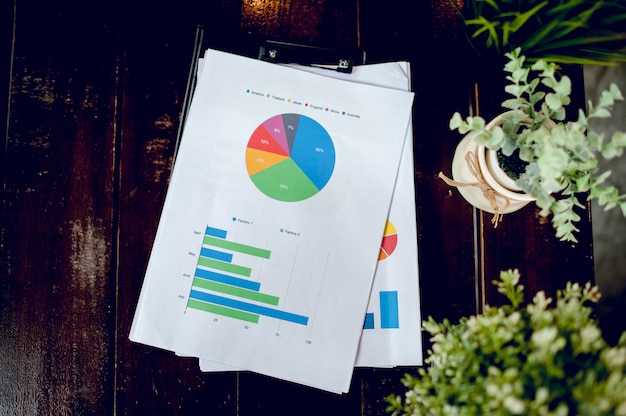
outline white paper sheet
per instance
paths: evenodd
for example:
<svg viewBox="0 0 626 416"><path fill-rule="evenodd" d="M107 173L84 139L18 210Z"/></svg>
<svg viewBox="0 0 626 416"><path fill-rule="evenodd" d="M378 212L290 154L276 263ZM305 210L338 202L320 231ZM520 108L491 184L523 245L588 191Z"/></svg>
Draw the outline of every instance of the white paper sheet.
<svg viewBox="0 0 626 416"><path fill-rule="evenodd" d="M380 367L415 366L423 364L423 358L421 332L421 315L418 270L417 245L412 128L408 128L397 179L392 199L386 228L366 315L365 323L355 366L360 367ZM410 91L410 67L408 62L391 62L382 64L357 66L351 75L339 74L335 76L355 82Z"/></svg>
<svg viewBox="0 0 626 416"><path fill-rule="evenodd" d="M383 232L409 121L413 94L342 81L216 51L207 51L201 75L188 117L131 330L131 340L338 393L348 391Z"/></svg>
<svg viewBox="0 0 626 416"><path fill-rule="evenodd" d="M398 176L391 203L389 215L388 235L383 236L383 253L376 270L365 321L364 329L357 356L355 366L384 368L400 366L415 366L423 364L423 357L421 333L421 317L418 274L416 217L414 182L412 129L408 129L402 154ZM408 91L410 87L410 67L408 62L390 62L386 63L358 66L349 74L309 67L292 66L297 69L344 80ZM207 360L200 359L200 370L207 372L231 371L240 370Z"/></svg>

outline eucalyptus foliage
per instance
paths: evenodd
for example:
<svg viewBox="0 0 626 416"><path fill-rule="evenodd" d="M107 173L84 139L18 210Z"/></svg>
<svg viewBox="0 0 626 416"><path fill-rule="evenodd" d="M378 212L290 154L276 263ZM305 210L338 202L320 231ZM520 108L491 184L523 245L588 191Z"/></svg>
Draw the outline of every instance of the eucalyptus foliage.
<svg viewBox="0 0 626 416"><path fill-rule="evenodd" d="M406 374L402 381L408 391L402 396L387 396L388 412L396 415L626 415L626 331L614 347L606 343L592 315L593 310L589 303L597 302L599 295L596 286L567 283L565 289L557 292L556 304L542 292L537 293L532 302L524 306L523 286L519 284L520 274L516 269L501 272L499 281L493 281L511 303L500 307L487 307L482 314L462 318L457 325L445 320L437 322L430 318L424 324L424 329L432 335L432 347L426 360L427 367L420 368L417 375Z"/></svg>
<svg viewBox="0 0 626 416"><path fill-rule="evenodd" d="M566 121L566 106L570 104L571 82L569 76L559 76L556 63L540 60L529 66L519 48L505 55L508 59L504 69L508 83L504 90L512 97L505 100L501 105L510 111L506 113L504 124L487 130L485 120L479 116L463 119L459 113L455 113L450 121L450 128L464 134L471 133L476 143L494 150L501 150L507 157L519 148L519 158L528 163L525 171L516 182L519 187L534 198L542 216L552 215L552 223L556 230L556 236L562 240L576 242L575 234L578 230L574 224L581 219L574 207L586 208L578 200L579 193L588 192L588 199L595 199L607 210L618 206L626 217L626 195L620 194L617 188L605 183L611 171L599 172L598 158L612 158L622 156L626 141L626 133L617 131L609 139L591 129L589 123L590 119L611 117L611 111L616 100L624 100L621 92L615 84L602 93L598 104L588 102L587 112L579 109L576 121Z"/></svg>
<svg viewBox="0 0 626 416"><path fill-rule="evenodd" d="M467 0L461 10L461 14L470 34L473 46L484 52L494 51L499 57L520 46L530 61L542 59L553 62L573 64L589 64L610 65L616 62L626 62L626 52L618 50L625 45L626 35L626 5L624 0Z"/></svg>

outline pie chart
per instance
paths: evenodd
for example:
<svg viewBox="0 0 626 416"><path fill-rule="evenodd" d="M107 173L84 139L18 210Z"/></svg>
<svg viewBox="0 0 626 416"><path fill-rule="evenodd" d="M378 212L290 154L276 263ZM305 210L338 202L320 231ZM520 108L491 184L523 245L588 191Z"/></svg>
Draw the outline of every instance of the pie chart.
<svg viewBox="0 0 626 416"><path fill-rule="evenodd" d="M393 224L389 221L387 221L382 241L378 261L383 260L389 257L393 253L397 246L398 238L396 230Z"/></svg>
<svg viewBox="0 0 626 416"><path fill-rule="evenodd" d="M253 132L248 142L246 152L246 165L249 176L256 188L269 197L282 202L295 202L304 200L314 196L326 186L332 175L335 164L335 151L332 139L323 126L311 118L300 114L287 113L274 116L261 123Z"/></svg>

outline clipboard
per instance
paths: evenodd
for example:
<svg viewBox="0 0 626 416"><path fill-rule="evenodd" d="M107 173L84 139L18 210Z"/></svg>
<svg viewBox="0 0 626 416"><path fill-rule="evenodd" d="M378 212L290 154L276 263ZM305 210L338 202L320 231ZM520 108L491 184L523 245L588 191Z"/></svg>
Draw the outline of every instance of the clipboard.
<svg viewBox="0 0 626 416"><path fill-rule="evenodd" d="M204 235L209 235L208 246L226 238L226 232L233 232L231 221L239 221L234 227L253 227L248 218L255 218L254 231L268 237L263 250L267 257L273 249L278 257L266 262L273 283L278 275L279 283L293 289L294 305L309 305L303 310L275 308L245 301L250 295L246 293L225 297L199 280L181 291L190 290L188 295L180 295L173 301L161 286L147 285L138 307L131 334L131 340L171 350L179 354L205 358L233 369L242 368L337 393L348 392L349 377L355 366L355 356L363 330L400 329L399 319L402 305L409 304L399 297L400 287L378 288L380 301L374 305L375 312L366 312L364 301L370 290L363 285L365 275L373 279L374 259L380 260L382 230L371 227L363 228L360 224L379 221L370 218L388 218L389 206L386 201L392 199L394 186L397 173L396 160L412 159L412 152L405 152L407 121L409 126L412 95L408 94L409 80L408 76L396 77L400 73L409 75L408 63L399 62L368 66L364 65L353 72L347 72L352 62L341 61L343 55L316 48L267 42L259 48L259 58L239 56L219 50L204 50L202 28L198 27L176 145L176 154L180 143L182 148L179 155L175 154L175 163L183 166L172 179L175 186L168 190L168 201L172 201L163 212L168 214L159 225L160 232L154 246L158 249L152 257L145 278L162 283L172 275L171 264L178 263L191 267L186 256L162 265L166 256L159 254L163 250L172 252L171 244L197 246L195 236L204 234L197 223L207 224ZM239 311L236 319L254 319L243 313L254 312L268 317L258 339L276 334L266 328L277 320L286 320L294 324L307 325L313 316L319 324L314 343L310 327L303 333L287 325L286 334L298 333L297 342L288 336L280 348L290 348L297 353L290 356L289 365L269 366L268 361L256 361L241 351L231 357L222 356L224 351L210 343L196 344L196 333L188 325L183 337L163 337L153 331L172 333L172 321L154 324L154 310L162 307L157 297L168 298L168 308L179 311L181 299L192 299L192 309L208 312L226 312L218 307ZM261 193L243 193L232 190L252 186L245 176L228 170L241 161L241 149L256 124L268 131L280 132L301 127L301 134L283 138L253 135L247 143L246 152L246 165L261 169L248 171L248 177L271 168L261 165L268 159L256 156L260 148L250 146L277 144L291 153L293 143L302 143L286 161L291 163L283 166L294 166L296 175L278 174L290 180L300 172L316 186L325 177L308 175L319 172L310 164L298 165L298 161L311 162L327 167L319 173L335 172L335 154L348 154L352 148L349 138L359 138L359 149L368 163L359 163L352 158L344 158L328 191L297 212L289 222L289 230L283 236L283 219L291 214L289 204L276 204L268 198L284 202L300 201L304 199L285 199L284 195L295 196L293 192L276 196L266 191L265 182L254 183ZM359 238L337 239L315 225L319 209L331 211L329 229L343 228L345 233ZM386 367L406 364L407 360L395 356L391 359L359 362L360 366ZM334 286L347 280L356 301L349 306L334 301L345 289ZM198 178L225 178L229 186L222 187L222 182L203 181L204 191L198 194L199 199L189 197ZM204 208L216 193L224 196L225 203L209 216ZM300 361L297 356L306 350L315 351L315 357L334 357L322 362ZM240 120L241 114L272 116L260 124L255 120L232 124L229 120ZM251 240L226 241L257 250L256 235L246 228ZM291 182L285 180L278 188L300 191L304 189L299 181ZM386 251L388 258L395 249L397 234L391 225L386 235L394 247ZM205 267L199 271L184 273L185 277L211 278ZM216 153L220 161L227 161L227 174L223 175L224 164L206 164ZM273 305L279 298L271 291L261 294L269 299L261 302ZM315 279L302 279L293 287L290 275L312 275ZM311 283L319 293L315 303L308 302ZM342 200L346 188L354 189L359 197ZM293 246L291 239L286 243L283 237L288 234L300 238L300 245ZM335 143L323 126L316 121L314 112L335 135ZM341 214L346 209L358 218L348 223ZM285 106L301 106L301 111L313 116L295 114ZM305 61L310 68L297 71L286 67L283 63L302 67ZM192 313L185 323L195 323L204 318ZM272 357L278 352L265 343L265 352ZM356 258L353 253L364 253L371 261L363 262L361 257ZM190 132L191 142L181 143L183 129L185 136ZM295 261L300 249L313 254L298 257L303 261ZM363 209L362 200L371 201L374 208ZM233 327L217 327L216 331L231 333ZM202 106L201 116L196 117L196 101ZM209 137L205 135L208 127L219 133ZM329 371L319 372L317 364L327 365ZM420 332L406 326L419 341ZM302 51L311 51L310 59L304 60ZM267 216L266 204L272 204L272 215ZM241 207L235 218L230 206ZM341 350L337 351L336 339L343 339ZM407 172L412 187L412 169L402 169ZM182 228L194 233L181 233L181 219L185 222ZM410 235L403 232L407 227L400 226L403 239ZM380 107L379 102L389 102L395 105ZM195 200L192 207L181 201ZM196 249L187 253L193 257L198 255ZM265 60L282 65L265 65ZM394 139L391 148L389 142L381 137ZM380 317L380 329L373 318ZM241 259L252 254L242 251ZM206 84L208 77L215 77L212 83ZM284 125L275 125L278 116ZM385 158L391 163L375 163ZM347 262L351 264L349 272L344 269ZM207 257L213 251L203 248ZM328 60L322 59L312 51L325 56ZM240 145L233 149L233 139ZM268 155L278 155L277 148ZM321 190L324 184L305 199ZM220 267L207 263L207 268ZM363 102L355 97L367 97ZM282 358L286 350L277 353ZM314 76L304 72L318 72ZM415 215L408 215L412 223ZM364 188L359 181L369 184ZM364 53L358 62L364 62ZM327 273L331 278L325 283ZM275 244L267 246L269 240ZM206 304L223 306L202 306Z"/></svg>
<svg viewBox="0 0 626 416"><path fill-rule="evenodd" d="M339 51L331 49L298 44L274 41L267 40L265 44L260 46L258 59L269 62L276 63L287 63L318 67L335 70L338 72L351 73L354 65L365 65L366 55L364 51L349 52Z"/></svg>

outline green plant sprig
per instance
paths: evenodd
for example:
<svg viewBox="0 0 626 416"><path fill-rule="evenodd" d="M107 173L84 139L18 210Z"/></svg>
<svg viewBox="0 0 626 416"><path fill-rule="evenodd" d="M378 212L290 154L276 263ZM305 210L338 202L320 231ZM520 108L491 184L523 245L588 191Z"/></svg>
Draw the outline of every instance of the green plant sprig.
<svg viewBox="0 0 626 416"><path fill-rule="evenodd" d="M557 64L540 60L529 66L518 48L505 55L508 59L504 69L508 83L504 89L511 97L502 102L502 107L509 110L502 125L488 130L484 119L478 116L464 119L456 112L450 121L449 127L463 134L471 133L476 143L493 150L500 150L508 157L518 148L520 159L528 163L525 171L516 182L519 187L534 198L542 216L546 217L552 214L552 222L558 238L566 241L577 242L575 234L578 230L574 224L581 220L574 207L585 208L578 200L578 194L588 192L588 199L595 199L606 209L618 207L626 217L626 195L620 193L616 187L605 183L611 171L599 172L598 157L611 158L622 156L626 143L626 132L616 132L608 139L593 130L588 123L593 118L609 118L615 101L624 99L618 87L613 83L609 89L602 92L598 104L588 102L587 113L579 109L577 121L566 121L566 106L570 105L571 81L566 75L559 76Z"/></svg>
<svg viewBox="0 0 626 416"><path fill-rule="evenodd" d="M403 396L387 396L388 411L394 415L565 415L575 414L596 415L626 414L626 332L615 347L608 346L594 320L592 305L600 298L596 286L569 283L556 294L556 303L543 292L536 293L531 303L522 306L524 294L518 270L501 271L499 281L493 282L511 303L500 307L487 307L482 314L462 318L457 325L445 320L437 322L430 317L423 327L431 336L432 346L425 361L427 367L419 368L417 375L406 374L402 381L407 390Z"/></svg>
<svg viewBox="0 0 626 416"><path fill-rule="evenodd" d="M460 12L471 36L472 43L480 49L483 44L486 51L493 49L499 57L520 46L531 62L542 59L563 64L611 65L617 62L626 62L626 52L619 50L624 46L626 38L626 5L618 0L469 0Z"/></svg>

